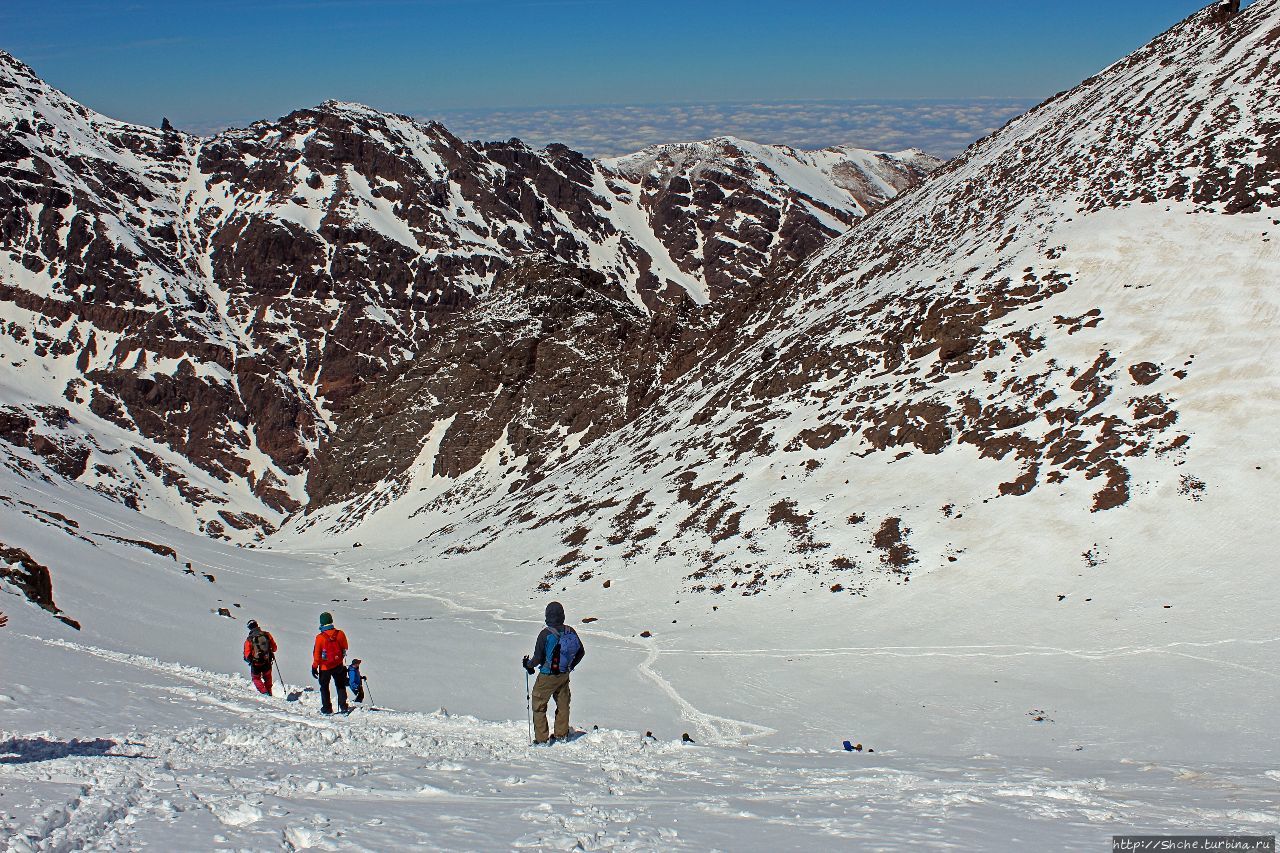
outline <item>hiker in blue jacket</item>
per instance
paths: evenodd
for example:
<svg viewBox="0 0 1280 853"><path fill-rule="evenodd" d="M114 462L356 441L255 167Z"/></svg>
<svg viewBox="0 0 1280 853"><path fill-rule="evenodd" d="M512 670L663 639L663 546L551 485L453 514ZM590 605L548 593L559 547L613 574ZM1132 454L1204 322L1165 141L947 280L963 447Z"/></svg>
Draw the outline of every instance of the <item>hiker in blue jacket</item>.
<svg viewBox="0 0 1280 853"><path fill-rule="evenodd" d="M523 658L524 669L531 674L537 669L539 673L532 691L532 709L534 718L535 744L553 743L557 739L565 739L569 734L569 724L571 692L569 682L570 674L585 656L585 649L575 630L565 624L565 613L562 604L552 601L545 610L545 626L538 636L532 656ZM553 697L556 703L554 737L549 737L548 724L546 717L549 702Z"/></svg>
<svg viewBox="0 0 1280 853"><path fill-rule="evenodd" d="M353 701L362 703L364 698L364 690L362 676L360 669L362 662L360 659L353 659L347 668L348 684L352 694Z"/></svg>

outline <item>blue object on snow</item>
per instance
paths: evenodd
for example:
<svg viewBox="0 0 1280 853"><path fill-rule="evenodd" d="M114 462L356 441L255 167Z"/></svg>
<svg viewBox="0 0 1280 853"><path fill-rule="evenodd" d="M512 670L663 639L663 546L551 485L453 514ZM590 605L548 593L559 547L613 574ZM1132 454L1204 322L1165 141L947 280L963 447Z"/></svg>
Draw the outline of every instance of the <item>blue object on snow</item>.
<svg viewBox="0 0 1280 853"><path fill-rule="evenodd" d="M846 751L850 751L850 752L854 751L854 746L848 739L843 742L843 747Z"/></svg>

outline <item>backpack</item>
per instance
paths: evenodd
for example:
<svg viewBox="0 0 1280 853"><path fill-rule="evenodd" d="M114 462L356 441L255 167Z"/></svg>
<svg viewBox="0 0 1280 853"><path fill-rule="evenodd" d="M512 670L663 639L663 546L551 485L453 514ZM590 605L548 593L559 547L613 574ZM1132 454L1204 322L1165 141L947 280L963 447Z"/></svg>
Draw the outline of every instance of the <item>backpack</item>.
<svg viewBox="0 0 1280 853"><path fill-rule="evenodd" d="M252 652L252 659L255 664L265 664L270 662L272 654L271 647L271 641L269 635L264 632L258 632L250 636L250 641Z"/></svg>
<svg viewBox="0 0 1280 853"><path fill-rule="evenodd" d="M339 638L340 632L335 629L320 632L320 640L319 657L323 664L322 669L331 669L341 665L345 653Z"/></svg>
<svg viewBox="0 0 1280 853"><path fill-rule="evenodd" d="M552 674L565 674L572 671L574 661L582 647L580 640L573 629L566 626L561 633L549 659Z"/></svg>

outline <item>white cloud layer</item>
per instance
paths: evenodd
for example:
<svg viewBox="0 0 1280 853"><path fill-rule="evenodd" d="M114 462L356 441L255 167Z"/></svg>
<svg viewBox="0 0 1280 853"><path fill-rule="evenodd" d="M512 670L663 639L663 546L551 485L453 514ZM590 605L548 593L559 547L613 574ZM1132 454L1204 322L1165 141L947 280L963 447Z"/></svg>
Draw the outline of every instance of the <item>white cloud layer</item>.
<svg viewBox="0 0 1280 853"><path fill-rule="evenodd" d="M764 143L779 143L810 150L847 143L874 150L895 151L915 147L944 158L954 157L972 143L1033 106L1034 100L989 98L965 100L817 101L614 106L594 106L424 111L412 114L422 120L438 120L463 139L502 140L517 137L538 148L558 141L591 157L627 154L658 143L697 141L725 134ZM209 136L232 124L243 126L249 122L186 122L182 129Z"/></svg>
<svg viewBox="0 0 1280 853"><path fill-rule="evenodd" d="M627 106L597 106L486 110L454 110L418 113L419 118L439 120L462 138L490 140L518 137L536 147L559 141L592 157L626 154L657 143L700 140L720 135L731 135L760 142L788 144L805 150L850 143L867 149L896 151L914 146L948 159L1034 105L1032 101L1016 99L976 99L940 101L819 101Z"/></svg>

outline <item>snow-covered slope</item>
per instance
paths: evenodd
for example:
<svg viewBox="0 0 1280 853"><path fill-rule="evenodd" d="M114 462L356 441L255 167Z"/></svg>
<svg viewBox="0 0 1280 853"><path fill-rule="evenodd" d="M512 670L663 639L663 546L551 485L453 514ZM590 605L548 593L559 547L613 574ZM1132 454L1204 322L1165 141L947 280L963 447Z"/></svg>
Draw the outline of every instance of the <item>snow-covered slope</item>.
<svg viewBox="0 0 1280 853"><path fill-rule="evenodd" d="M15 849L164 847L533 849L1087 849L1117 833L1274 832L1277 810L1275 559L1280 376L1276 351L1280 1L1259 0L1236 17L1212 8L984 141L932 181L868 218L803 266L745 294L704 326L684 308L645 311L603 274L542 258L518 260L450 321L431 318L432 344L374 388L348 389L308 472L319 501L282 531L242 549L164 524L46 466L108 464L128 451L71 404L63 428L92 445L86 462L21 419L39 393L62 393L49 330L5 357L26 362L0 481L4 686L0 688L0 828ZM293 701L252 697L238 657L246 619L258 618L280 638L285 679L303 685L314 615L324 608L347 630L383 711L325 721L310 692ZM549 753L524 747L523 674L516 668L550 596L564 600L590 651L574 682L575 721L591 733ZM294 284L253 269L244 281L276 281L254 311L288 303ZM340 300L332 278L318 277L315 311ZM266 239L261 257L286 257L293 242ZM146 287L120 255L120 286ZM372 193L348 209L374 219ZM841 752L845 737L876 751Z"/></svg>
<svg viewBox="0 0 1280 853"><path fill-rule="evenodd" d="M1265 0L1230 18L1213 8L1184 22L1137 54L1007 126L921 187L856 226L763 301L742 303L679 365L661 397L616 431L592 440L565 425L565 457L533 478L511 450L523 432L498 432L468 451L472 468L459 478L429 377L391 386L389 410L357 414L352 441L421 417L408 433L427 437L402 473L298 520L280 543L386 549L374 573L491 610L524 600L531 585L630 635L648 630L664 683L693 708L779 730L813 743L851 724L912 742L912 750L1014 756L1038 747L1003 739L1049 719L1046 748L1131 758L1155 753L1213 763L1211 743L1272 771L1276 760L1266 721L1277 698L1272 614L1280 602L1274 550L1280 376L1274 356L1280 259L1275 186L1280 127L1275 46L1280 37L1280 2Z"/></svg>
<svg viewBox="0 0 1280 853"><path fill-rule="evenodd" d="M708 850L876 849L1084 849L1123 832L1272 832L1276 823L1275 648L1269 604L1236 601L1229 629L1222 626L1220 597L1118 567L1087 582L1093 601L1046 602L1036 581L987 571L895 589L850 612L848 599L832 596L798 616L767 594L744 600L733 615L705 600L684 606L677 625L658 624L651 587L631 578L614 581L629 603L588 610L579 590L564 597L589 651L573 681L574 721L588 735L550 750L528 747L520 657L535 635L544 600L489 596L491 575L402 567L403 551L370 542L361 548L235 547L146 519L84 486L20 482L0 471L0 486L18 503L6 507L5 537L57 568L56 597L80 632L0 594L11 621L0 633L0 836L13 850L174 849ZM350 638L379 710L323 719L307 672L315 615L330 609ZM258 618L278 639L284 687L270 700L255 695L239 658L245 621ZM861 753L841 750L843 739L864 745Z"/></svg>

